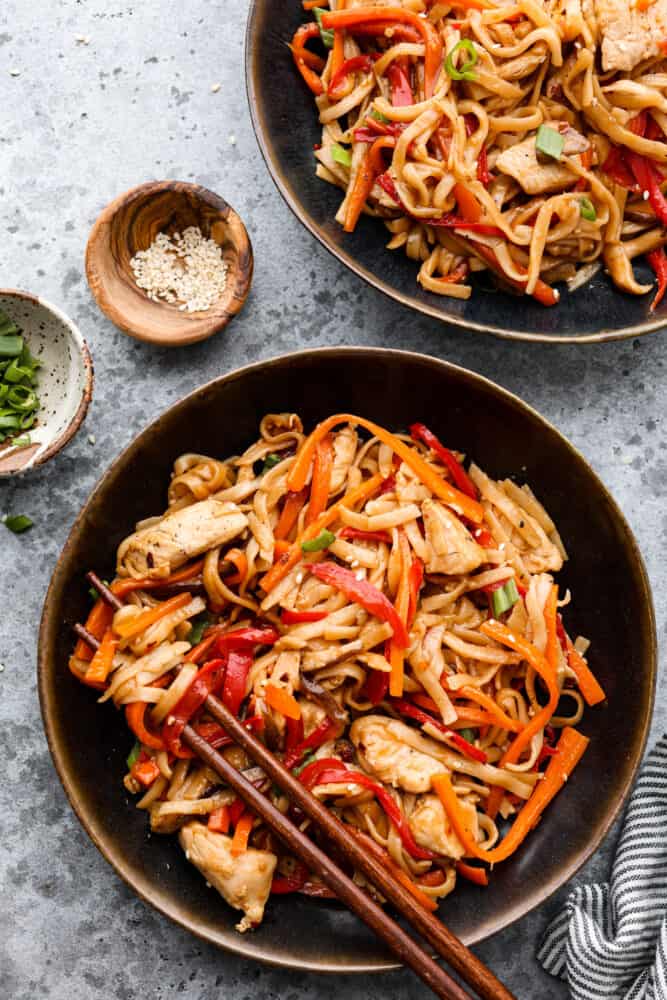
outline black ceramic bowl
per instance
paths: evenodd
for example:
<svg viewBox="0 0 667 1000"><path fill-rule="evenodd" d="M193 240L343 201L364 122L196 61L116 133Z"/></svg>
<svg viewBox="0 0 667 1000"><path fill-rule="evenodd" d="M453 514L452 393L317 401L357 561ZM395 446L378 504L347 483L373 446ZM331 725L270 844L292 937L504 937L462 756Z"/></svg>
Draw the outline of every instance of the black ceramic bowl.
<svg viewBox="0 0 667 1000"><path fill-rule="evenodd" d="M478 375L426 356L378 349L348 348L303 352L252 365L210 382L170 408L124 451L99 483L75 523L52 578L44 608L39 647L39 688L46 732L57 769L75 811L97 847L132 888L162 912L205 939L252 958L301 968L360 972L392 967L392 958L357 919L336 905L299 897L271 900L263 926L241 937L233 928L238 918L184 858L174 837L148 836L146 815L136 810L121 785L131 739L122 717L110 706L97 706L94 694L76 682L67 669L74 622L84 620L90 603L84 572L112 573L116 546L138 520L163 509L173 459L186 450L222 457L239 451L256 438L258 422L265 412L299 411L307 428L333 412L355 412L396 429L423 420L446 442L472 456L493 476L515 476L530 483L557 523L571 557L560 580L575 596L569 619L573 631L592 638L591 663L609 695L607 705L587 711L582 727L592 743L573 777L516 857L496 868L487 891L463 882L441 907L442 918L468 943L479 941L523 915L567 880L598 846L626 797L639 763L651 715L655 666L655 633L650 592L639 551L620 510L582 456L559 433L519 399Z"/></svg>
<svg viewBox="0 0 667 1000"><path fill-rule="evenodd" d="M445 298L423 290L417 282L418 265L400 252L386 251L387 232L382 222L363 216L354 234L345 234L334 218L341 199L341 191L316 177L313 144L320 142L321 132L313 97L296 70L287 45L299 24L306 18L299 2L277 5L273 0L252 0L246 34L246 81L252 118L259 145L274 182L296 216L313 235L344 264L375 287L405 305L445 322L511 339L553 342L591 342L634 337L654 331L667 324L667 299L655 314L649 311L652 294L639 298L619 292L602 271L587 285L571 295L562 285L561 303L548 309L531 299L489 289L489 279L483 277L468 301ZM648 265L638 265L637 275L648 282L654 279Z"/></svg>

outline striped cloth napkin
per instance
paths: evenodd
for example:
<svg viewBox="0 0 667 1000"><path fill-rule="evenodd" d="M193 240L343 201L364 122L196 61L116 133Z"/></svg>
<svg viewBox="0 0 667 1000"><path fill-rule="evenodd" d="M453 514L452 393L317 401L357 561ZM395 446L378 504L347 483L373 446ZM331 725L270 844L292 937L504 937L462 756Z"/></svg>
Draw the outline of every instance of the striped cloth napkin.
<svg viewBox="0 0 667 1000"><path fill-rule="evenodd" d="M574 1000L667 1000L667 735L660 740L643 765L626 813L609 883L580 886L571 892L562 911L549 925L537 956L546 971L567 981Z"/></svg>

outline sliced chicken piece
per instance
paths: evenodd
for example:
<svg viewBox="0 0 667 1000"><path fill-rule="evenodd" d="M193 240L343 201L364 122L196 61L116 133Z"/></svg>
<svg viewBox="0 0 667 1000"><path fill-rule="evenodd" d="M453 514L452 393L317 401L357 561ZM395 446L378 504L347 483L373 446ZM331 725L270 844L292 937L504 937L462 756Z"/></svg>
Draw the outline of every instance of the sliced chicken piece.
<svg viewBox="0 0 667 1000"><path fill-rule="evenodd" d="M477 568L485 559L485 552L474 540L462 522L445 505L433 500L425 500L422 506L428 552L426 567L427 572L455 575L468 573Z"/></svg>
<svg viewBox="0 0 667 1000"><path fill-rule="evenodd" d="M465 853L464 849L452 828L444 809L438 797L430 793L419 798L415 807L409 818L409 825L416 841L421 847L431 850L443 856L459 860ZM471 802L460 802L461 808L467 817L468 826L476 840L478 828L477 811Z"/></svg>
<svg viewBox="0 0 667 1000"><path fill-rule="evenodd" d="M403 723L397 723L393 728L391 720L378 716L364 716L354 722L350 731L350 737L357 749L362 765L386 784L414 793L423 793L431 790L431 777L443 771L443 761L417 750L397 738L396 727L403 727Z"/></svg>
<svg viewBox="0 0 667 1000"><path fill-rule="evenodd" d="M120 577L163 579L193 558L238 536L246 528L248 520L235 504L208 499L166 515L161 521L130 536L120 544L117 555L117 572Z"/></svg>
<svg viewBox="0 0 667 1000"><path fill-rule="evenodd" d="M334 455L330 486L330 492L334 494L342 489L346 481L348 472L356 454L358 442L358 436L354 428L347 426L334 436L333 449Z"/></svg>
<svg viewBox="0 0 667 1000"><path fill-rule="evenodd" d="M515 179L527 194L532 195L562 191L572 186L575 179L574 174L564 165L555 160L544 163L538 160L535 137L530 137L522 142L512 146L502 152L496 160L496 166L499 171ZM558 123L548 123L549 127L558 130ZM572 147L571 153L582 151Z"/></svg>
<svg viewBox="0 0 667 1000"><path fill-rule="evenodd" d="M643 60L655 57L661 52L661 45L667 35L667 0L655 0L645 11L641 11L627 0L595 0L595 10L598 26L602 36L602 64L605 71L615 70L631 71Z"/></svg>
<svg viewBox="0 0 667 1000"><path fill-rule="evenodd" d="M188 860L198 868L209 883L215 887L229 905L244 912L244 918L237 927L242 932L262 922L264 910L270 891L277 858L272 852L250 848L236 858L231 855L231 837L211 831L201 823L195 821L187 824L180 830L179 839Z"/></svg>

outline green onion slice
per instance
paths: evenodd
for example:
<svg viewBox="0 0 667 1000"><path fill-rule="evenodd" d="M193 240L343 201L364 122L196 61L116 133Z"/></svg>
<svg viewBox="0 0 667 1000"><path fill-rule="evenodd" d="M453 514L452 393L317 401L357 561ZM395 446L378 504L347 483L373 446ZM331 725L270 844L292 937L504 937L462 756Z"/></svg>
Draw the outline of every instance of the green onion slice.
<svg viewBox="0 0 667 1000"><path fill-rule="evenodd" d="M459 735L469 743L474 743L476 736L476 731L471 728L464 728L457 731Z"/></svg>
<svg viewBox="0 0 667 1000"><path fill-rule="evenodd" d="M472 71L478 60L478 53L474 44L471 40L466 38L459 41L451 50L448 54L445 60L445 67L446 71L451 78L455 80L465 80L473 83L477 78ZM458 53L463 51L468 54L468 59L461 64L458 68L454 65L454 59Z"/></svg>
<svg viewBox="0 0 667 1000"><path fill-rule="evenodd" d="M280 454L274 453L270 453L265 457L264 464L262 471L262 474L264 474L272 468L281 462L282 458Z"/></svg>
<svg viewBox="0 0 667 1000"><path fill-rule="evenodd" d="M556 160L560 160L564 147L564 137L557 131L544 124L539 127L536 137L536 150L546 156Z"/></svg>
<svg viewBox="0 0 667 1000"><path fill-rule="evenodd" d="M3 334L0 338L0 357L19 357L22 352L24 344L23 339L20 335L12 334Z"/></svg>
<svg viewBox="0 0 667 1000"><path fill-rule="evenodd" d="M350 167L352 162L352 158L351 151L336 143L331 146L331 153L334 160L343 166Z"/></svg>
<svg viewBox="0 0 667 1000"><path fill-rule="evenodd" d="M17 515L13 516L9 516L4 519L4 523L7 528L14 533L19 534L24 532L33 526L32 520L28 517L24 515Z"/></svg>
<svg viewBox="0 0 667 1000"><path fill-rule="evenodd" d="M139 741L136 741L126 761L128 769L129 771L137 761L140 755L141 751L141 745Z"/></svg>
<svg viewBox="0 0 667 1000"><path fill-rule="evenodd" d="M519 594L514 579L509 579L503 586L492 592L492 603L494 615L498 617L510 609L519 599Z"/></svg>
<svg viewBox="0 0 667 1000"><path fill-rule="evenodd" d="M320 551L328 547L334 542L336 537L335 534L328 530L324 530L315 538L311 540L303 542L301 546L302 551L309 553Z"/></svg>
<svg viewBox="0 0 667 1000"><path fill-rule="evenodd" d="M31 438L30 434L25 434L14 438L11 443L14 447L23 448L27 447L31 445Z"/></svg>
<svg viewBox="0 0 667 1000"><path fill-rule="evenodd" d="M315 754L314 751L309 751L306 755L301 764L294 768L292 772L293 774L298 776L315 758Z"/></svg>
<svg viewBox="0 0 667 1000"><path fill-rule="evenodd" d="M0 430L17 430L21 429L21 414L4 411L0 411Z"/></svg>
<svg viewBox="0 0 667 1000"><path fill-rule="evenodd" d="M327 48L333 48L334 42L334 31L331 29L325 29L322 25L322 15L330 12L323 8L316 7L313 10L320 32L320 36L323 43Z"/></svg>
<svg viewBox="0 0 667 1000"><path fill-rule="evenodd" d="M202 639L203 633L211 623L211 619L207 612L204 612L192 620L192 627L190 632L187 637L187 641L189 641L194 648Z"/></svg>
<svg viewBox="0 0 667 1000"><path fill-rule="evenodd" d="M379 122L387 125L390 121L390 119L380 112L375 109L372 109L369 116L370 117Z"/></svg>
<svg viewBox="0 0 667 1000"><path fill-rule="evenodd" d="M580 213L582 218L592 222L596 221L597 215L595 207L591 200L585 196L580 199Z"/></svg>
<svg viewBox="0 0 667 1000"><path fill-rule="evenodd" d="M37 398L35 392L31 389L22 385L16 385L9 390L6 399L7 405L17 411L22 412L29 412L36 408L37 404Z"/></svg>

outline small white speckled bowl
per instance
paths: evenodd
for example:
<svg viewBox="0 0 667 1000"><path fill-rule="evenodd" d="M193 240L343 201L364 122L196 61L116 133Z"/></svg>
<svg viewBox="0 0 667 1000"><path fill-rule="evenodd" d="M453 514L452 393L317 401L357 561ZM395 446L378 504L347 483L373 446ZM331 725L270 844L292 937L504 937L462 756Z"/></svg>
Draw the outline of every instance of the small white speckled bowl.
<svg viewBox="0 0 667 1000"><path fill-rule="evenodd" d="M23 472L43 464L64 448L77 432L84 420L92 395L94 378L92 361L88 348L76 325L55 306L27 292L11 289L0 289L0 308L21 328L22 334L31 352L41 363L38 373L37 391L40 404L35 425L30 430L31 444L24 448L13 447L10 440L0 444L0 478Z"/></svg>

